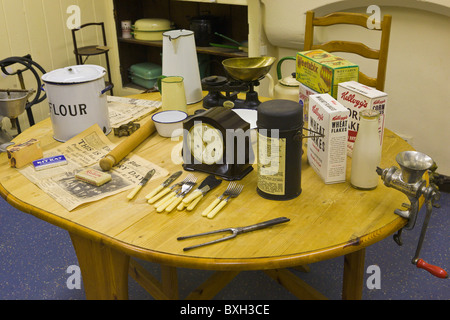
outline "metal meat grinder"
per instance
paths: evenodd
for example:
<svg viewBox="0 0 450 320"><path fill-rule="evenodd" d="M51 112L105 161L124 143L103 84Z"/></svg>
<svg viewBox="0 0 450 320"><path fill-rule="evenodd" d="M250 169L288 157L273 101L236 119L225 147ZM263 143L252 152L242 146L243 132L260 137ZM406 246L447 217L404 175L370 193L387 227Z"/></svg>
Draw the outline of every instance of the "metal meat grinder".
<svg viewBox="0 0 450 320"><path fill-rule="evenodd" d="M404 228L410 230L414 228L419 210L420 205L418 200L423 197L426 207L426 213L421 232L418 244L412 263L418 267L423 269L440 278L447 278L447 272L439 267L431 265L419 258L420 252L428 225L431 214L434 201L439 200L440 194L436 186L431 183L427 186L427 182L423 177L424 173L434 165L434 161L428 156L422 153L414 151L407 151L399 153L396 157L396 160L400 167L400 169L394 166L385 169L377 168L377 172L381 177L387 187L391 187L402 192L408 197L410 204L403 204L406 210L395 209L394 213L408 220ZM402 245L401 236L402 229L393 237L397 244Z"/></svg>
<svg viewBox="0 0 450 320"><path fill-rule="evenodd" d="M5 75L17 75L20 83L21 89L0 89L0 144L12 144L8 142L13 138L7 131L2 128L1 121L4 117L9 118L14 129L17 129L17 133L20 134L21 130L18 118L26 110L30 126L35 124L31 108L35 104L42 102L46 97L45 93L42 89L40 78L38 71L45 75L45 70L38 64L32 60L30 54L22 57L11 57L1 60L0 61L0 71ZM31 89L29 90L25 89L25 85L23 73L28 70L33 74L36 81L37 90ZM14 72L10 67L16 64L23 65L23 69L17 68ZM0 151L3 151L2 146L0 146ZM33 98L29 99L33 94L35 94Z"/></svg>

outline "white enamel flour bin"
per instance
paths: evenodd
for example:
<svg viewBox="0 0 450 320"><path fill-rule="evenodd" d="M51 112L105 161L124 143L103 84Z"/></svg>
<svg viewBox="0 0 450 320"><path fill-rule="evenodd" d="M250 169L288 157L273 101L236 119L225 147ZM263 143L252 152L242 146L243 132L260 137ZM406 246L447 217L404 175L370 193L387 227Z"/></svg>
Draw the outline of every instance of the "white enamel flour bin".
<svg viewBox="0 0 450 320"><path fill-rule="evenodd" d="M43 75L42 78L45 84L45 88L48 98L50 111L50 115L54 133L53 138L59 141L64 142L75 136L95 124L98 124L102 131L107 135L111 130L106 97L106 92L112 88L112 86L105 87L104 77L106 70L100 66L92 65L76 65L73 66L57 69Z"/></svg>

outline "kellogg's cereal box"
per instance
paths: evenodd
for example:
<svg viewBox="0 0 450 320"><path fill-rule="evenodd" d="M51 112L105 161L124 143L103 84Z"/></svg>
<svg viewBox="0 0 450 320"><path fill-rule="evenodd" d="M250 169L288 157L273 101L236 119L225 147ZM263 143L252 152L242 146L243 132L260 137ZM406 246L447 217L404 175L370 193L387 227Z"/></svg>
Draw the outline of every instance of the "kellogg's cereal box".
<svg viewBox="0 0 450 320"><path fill-rule="evenodd" d="M359 72L359 67L351 62L322 50L311 50L309 51L298 52L296 58L296 78L297 80L318 93L328 93L335 98L337 97L337 87L339 83L353 80L358 82Z"/></svg>
<svg viewBox="0 0 450 320"><path fill-rule="evenodd" d="M303 113L304 119L303 118L305 126L306 128L308 124L309 102L309 96L314 94L318 94L319 93L311 89L305 85L301 83L299 85L299 103L303 106L304 114Z"/></svg>
<svg viewBox="0 0 450 320"><path fill-rule="evenodd" d="M337 100L345 107L349 110L347 152L348 156L352 157L353 147L359 127L359 112L365 109L373 109L380 112L379 125L380 142L382 145L385 122L385 113L387 102L387 93L375 89L354 81L350 81L348 82L340 83L338 86L338 93Z"/></svg>
<svg viewBox="0 0 450 320"><path fill-rule="evenodd" d="M310 165L323 180L327 184L344 182L346 177L346 167L347 151L346 147L348 123L348 110L328 94L319 94L309 96L309 129L319 133L324 137L318 137L310 138L307 144L307 157Z"/></svg>

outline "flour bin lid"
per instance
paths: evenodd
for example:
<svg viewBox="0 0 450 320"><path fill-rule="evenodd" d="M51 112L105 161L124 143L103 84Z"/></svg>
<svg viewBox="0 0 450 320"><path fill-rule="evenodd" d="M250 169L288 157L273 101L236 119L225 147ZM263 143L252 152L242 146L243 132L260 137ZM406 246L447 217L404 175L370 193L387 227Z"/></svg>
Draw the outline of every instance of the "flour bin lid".
<svg viewBox="0 0 450 320"><path fill-rule="evenodd" d="M102 67L95 65L76 65L54 70L47 73L42 76L42 80L47 83L54 84L76 84L88 82L96 80L102 78L106 74L106 70Z"/></svg>

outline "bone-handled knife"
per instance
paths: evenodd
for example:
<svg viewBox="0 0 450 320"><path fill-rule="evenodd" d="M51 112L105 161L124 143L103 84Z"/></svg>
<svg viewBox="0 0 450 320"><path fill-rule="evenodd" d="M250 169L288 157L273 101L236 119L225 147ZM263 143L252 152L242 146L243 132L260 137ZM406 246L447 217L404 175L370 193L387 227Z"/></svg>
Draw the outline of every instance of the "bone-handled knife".
<svg viewBox="0 0 450 320"><path fill-rule="evenodd" d="M182 171L178 171L174 173L160 185L151 192L144 197L148 200L152 199L152 203L159 199L170 191L170 188L168 188L169 185L179 177L182 173ZM158 197L157 198L154 196L158 195ZM164 188L164 192L160 192L163 190ZM158 193L162 193L161 195Z"/></svg>
<svg viewBox="0 0 450 320"><path fill-rule="evenodd" d="M203 197L203 196L211 190L218 186L222 181L223 180L218 179L213 175L209 175L208 177L203 180L203 181L196 190L195 190L183 200L183 203L187 206L186 210L190 211L194 208Z"/></svg>
<svg viewBox="0 0 450 320"><path fill-rule="evenodd" d="M204 195L212 189L211 186L208 185L200 189L195 190L196 194L191 194L194 196L191 200L186 203L184 203L186 206L186 210L189 211L193 210L195 207L200 201L204 196Z"/></svg>
<svg viewBox="0 0 450 320"><path fill-rule="evenodd" d="M135 196L144 185L152 178L156 171L154 170L156 169L153 169L149 171L135 188L128 194L127 199L130 200L134 198Z"/></svg>

